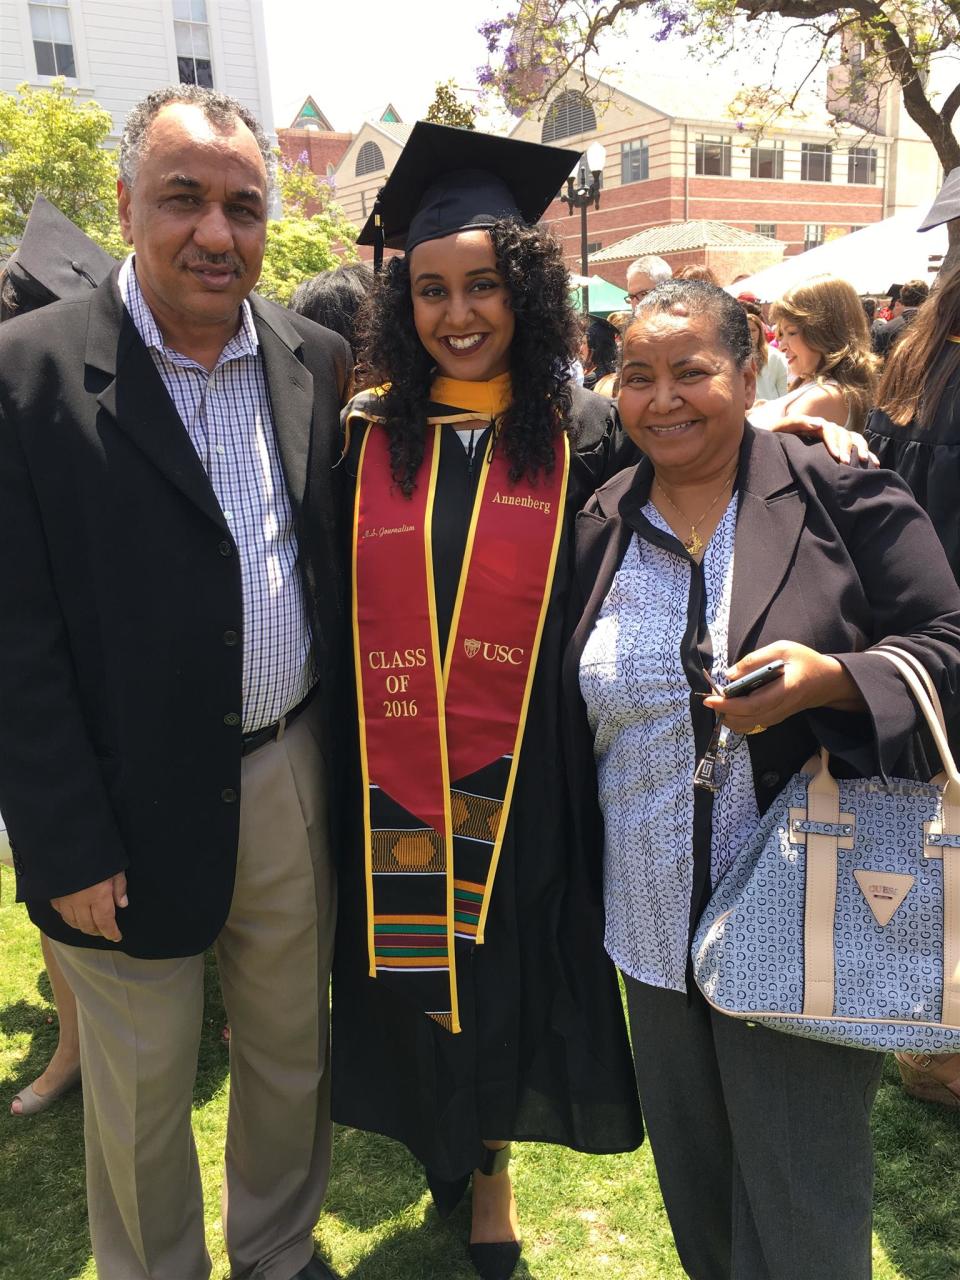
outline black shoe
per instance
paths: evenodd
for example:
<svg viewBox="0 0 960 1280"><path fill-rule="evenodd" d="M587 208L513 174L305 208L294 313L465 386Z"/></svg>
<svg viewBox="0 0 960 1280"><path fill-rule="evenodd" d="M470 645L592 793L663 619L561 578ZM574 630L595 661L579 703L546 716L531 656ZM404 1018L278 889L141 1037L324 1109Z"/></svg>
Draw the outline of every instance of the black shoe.
<svg viewBox="0 0 960 1280"><path fill-rule="evenodd" d="M521 1256L522 1244L516 1241L500 1243L481 1243L469 1245L469 1254L475 1270L483 1280L509 1280L513 1273Z"/></svg>
<svg viewBox="0 0 960 1280"><path fill-rule="evenodd" d="M468 1173L454 1180L446 1180L433 1175L429 1170L425 1169L426 1180L436 1209L439 1217L443 1220L449 1217L464 1197L472 1175Z"/></svg>
<svg viewBox="0 0 960 1280"><path fill-rule="evenodd" d="M290 1280L339 1280L336 1274L318 1255L314 1255L307 1264L294 1275Z"/></svg>
<svg viewBox="0 0 960 1280"><path fill-rule="evenodd" d="M522 1244L517 1241L494 1243L470 1243L469 1254L475 1270L483 1280L508 1280L512 1275L521 1256ZM493 1176L507 1169L511 1158L511 1144L507 1143L504 1147L497 1149L487 1149L477 1171L483 1175Z"/></svg>

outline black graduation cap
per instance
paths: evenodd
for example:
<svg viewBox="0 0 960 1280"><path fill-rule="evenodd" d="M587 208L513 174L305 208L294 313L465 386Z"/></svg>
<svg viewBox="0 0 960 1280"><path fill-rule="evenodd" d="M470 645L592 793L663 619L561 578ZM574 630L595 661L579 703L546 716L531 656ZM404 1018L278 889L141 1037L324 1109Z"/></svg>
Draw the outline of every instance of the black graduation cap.
<svg viewBox="0 0 960 1280"><path fill-rule="evenodd" d="M960 165L949 172L933 204L918 227L918 231L926 231L960 216Z"/></svg>
<svg viewBox="0 0 960 1280"><path fill-rule="evenodd" d="M69 219L41 195L36 195L19 247L6 264L5 270L18 289L45 303L63 299L73 300L85 297L105 279L116 262Z"/></svg>
<svg viewBox="0 0 960 1280"><path fill-rule="evenodd" d="M579 151L548 146L420 121L416 123L402 152L377 199L374 210L357 239L358 244L374 246L378 259L384 246L409 251L421 243L467 229L489 227L502 218L514 218L533 225L540 219L580 157Z"/></svg>

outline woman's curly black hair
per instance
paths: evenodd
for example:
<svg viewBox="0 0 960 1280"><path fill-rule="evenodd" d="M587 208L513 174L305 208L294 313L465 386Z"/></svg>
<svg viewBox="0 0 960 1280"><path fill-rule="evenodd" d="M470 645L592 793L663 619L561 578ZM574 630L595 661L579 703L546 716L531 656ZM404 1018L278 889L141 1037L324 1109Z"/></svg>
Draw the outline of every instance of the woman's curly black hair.
<svg viewBox="0 0 960 1280"><path fill-rule="evenodd" d="M569 367L578 342L578 330L569 299L569 278L559 241L545 229L502 220L490 228L498 269L505 283L516 324L511 349L512 404L503 416L497 444L507 452L513 482L551 470L554 462L553 437L558 425L566 428L570 413ZM367 302L362 323L363 358L374 384L390 384L381 404L389 433L392 476L406 497L413 492L425 445L424 423L435 368L432 359L419 340L414 324L408 259L397 257L388 262Z"/></svg>

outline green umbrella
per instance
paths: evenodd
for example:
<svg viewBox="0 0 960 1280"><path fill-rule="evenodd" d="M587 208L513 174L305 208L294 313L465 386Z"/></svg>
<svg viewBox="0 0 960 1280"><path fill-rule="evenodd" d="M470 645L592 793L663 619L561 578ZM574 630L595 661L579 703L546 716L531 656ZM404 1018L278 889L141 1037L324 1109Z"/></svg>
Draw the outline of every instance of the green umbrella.
<svg viewBox="0 0 960 1280"><path fill-rule="evenodd" d="M615 285L595 274L585 278L580 275L571 275L571 302L575 309L582 311L582 286L586 282L589 292L589 314L604 318L612 312L629 310L630 305L626 300L624 287Z"/></svg>

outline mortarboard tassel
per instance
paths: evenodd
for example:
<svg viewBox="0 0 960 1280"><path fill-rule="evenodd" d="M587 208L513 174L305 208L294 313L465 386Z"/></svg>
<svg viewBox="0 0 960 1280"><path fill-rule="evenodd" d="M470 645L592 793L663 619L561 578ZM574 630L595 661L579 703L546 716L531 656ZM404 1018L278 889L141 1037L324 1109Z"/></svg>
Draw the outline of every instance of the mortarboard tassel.
<svg viewBox="0 0 960 1280"><path fill-rule="evenodd" d="M375 231L374 246L374 272L378 273L382 270L384 253L384 234L382 222L382 202L381 198L383 189L381 188L377 194L373 210L373 216Z"/></svg>

